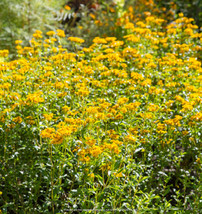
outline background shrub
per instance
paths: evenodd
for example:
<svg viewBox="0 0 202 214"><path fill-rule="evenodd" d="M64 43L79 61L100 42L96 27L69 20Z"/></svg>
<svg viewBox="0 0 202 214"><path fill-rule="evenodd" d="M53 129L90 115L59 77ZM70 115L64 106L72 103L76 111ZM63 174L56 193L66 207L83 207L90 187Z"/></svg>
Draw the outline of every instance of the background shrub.
<svg viewBox="0 0 202 214"><path fill-rule="evenodd" d="M0 49L9 49L13 54L15 45L14 46L14 41L18 39L22 39L27 46L30 39L35 30L40 30L44 32L50 30L54 30L60 27L60 22L57 21L60 15L60 10L64 4L64 0L46 0L42 1L36 0L29 1L31 0L1 0L0 3L1 12L0 13Z"/></svg>

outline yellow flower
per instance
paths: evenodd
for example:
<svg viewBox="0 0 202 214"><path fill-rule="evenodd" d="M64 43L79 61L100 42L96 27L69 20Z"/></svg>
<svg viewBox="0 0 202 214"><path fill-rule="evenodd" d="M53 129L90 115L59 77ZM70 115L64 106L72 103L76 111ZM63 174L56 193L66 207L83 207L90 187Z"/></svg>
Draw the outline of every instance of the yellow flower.
<svg viewBox="0 0 202 214"><path fill-rule="evenodd" d="M131 74L131 78L135 80L142 80L145 78L142 76L143 75L136 72L132 72Z"/></svg>
<svg viewBox="0 0 202 214"><path fill-rule="evenodd" d="M71 7L67 5L66 4L64 8L69 11L70 9L71 11Z"/></svg>
<svg viewBox="0 0 202 214"><path fill-rule="evenodd" d="M42 92L38 92L38 94L36 91L35 93L27 95L27 97L26 101L27 105L37 104L43 102L44 100L41 96Z"/></svg>
<svg viewBox="0 0 202 214"><path fill-rule="evenodd" d="M53 128L48 128L44 129L42 132L41 130L41 134L40 134L42 138L48 138L52 139L54 135L55 131L55 129Z"/></svg>
<svg viewBox="0 0 202 214"><path fill-rule="evenodd" d="M131 35L127 35L123 37L128 41L134 42L135 43L140 41L140 37L135 36L134 34L129 34Z"/></svg>
<svg viewBox="0 0 202 214"><path fill-rule="evenodd" d="M9 51L7 50L0 50L0 57L7 57L9 53Z"/></svg>
<svg viewBox="0 0 202 214"><path fill-rule="evenodd" d="M84 43L85 41L86 40L76 37L69 37L68 40L76 43Z"/></svg>
<svg viewBox="0 0 202 214"><path fill-rule="evenodd" d="M90 154L94 157L98 157L102 152L101 148L98 146L93 146L90 151Z"/></svg>
<svg viewBox="0 0 202 214"><path fill-rule="evenodd" d="M189 132L187 131L182 131L182 133L184 136L189 134Z"/></svg>
<svg viewBox="0 0 202 214"><path fill-rule="evenodd" d="M22 40L16 40L15 43L17 45L22 43Z"/></svg>
<svg viewBox="0 0 202 214"><path fill-rule="evenodd" d="M95 177L94 173L91 173L87 175L91 178L94 178Z"/></svg>
<svg viewBox="0 0 202 214"><path fill-rule="evenodd" d="M51 142L53 144L61 144L62 143L64 138L63 137L60 133L57 133L53 135L53 138Z"/></svg>
<svg viewBox="0 0 202 214"><path fill-rule="evenodd" d="M158 105L152 104L150 103L148 107L148 111L154 112L158 110L160 107Z"/></svg>
<svg viewBox="0 0 202 214"><path fill-rule="evenodd" d="M157 126L157 133L159 134L163 134L167 133L166 129L166 125L161 123L158 123Z"/></svg>
<svg viewBox="0 0 202 214"><path fill-rule="evenodd" d="M124 97L120 98L119 98L117 102L120 106L121 105L128 102L130 100L128 98Z"/></svg>
<svg viewBox="0 0 202 214"><path fill-rule="evenodd" d="M86 110L87 113L90 114L94 114L98 113L99 107L88 107Z"/></svg>
<svg viewBox="0 0 202 214"><path fill-rule="evenodd" d="M43 114L44 118L49 121L53 118L53 113L49 113L51 114Z"/></svg>
<svg viewBox="0 0 202 214"><path fill-rule="evenodd" d="M126 29L134 29L134 24L130 22L126 23L127 24L123 27Z"/></svg>
<svg viewBox="0 0 202 214"><path fill-rule="evenodd" d="M26 116L26 122L31 125L35 124L35 122L32 116L28 116L27 118Z"/></svg>
<svg viewBox="0 0 202 214"><path fill-rule="evenodd" d="M104 38L96 37L93 39L93 43L100 44L106 44L107 42Z"/></svg>
<svg viewBox="0 0 202 214"><path fill-rule="evenodd" d="M178 17L183 17L184 15L182 12L178 14L180 16Z"/></svg>
<svg viewBox="0 0 202 214"><path fill-rule="evenodd" d="M69 111L70 111L71 108L65 105L65 106L62 107L62 109L65 113Z"/></svg>
<svg viewBox="0 0 202 214"><path fill-rule="evenodd" d="M63 30L59 29L55 30L57 31L57 35L60 37L65 37L65 32Z"/></svg>
<svg viewBox="0 0 202 214"><path fill-rule="evenodd" d="M127 135L126 135L124 139L126 142L134 143L138 140L137 139L134 135L130 134L129 134Z"/></svg>
<svg viewBox="0 0 202 214"><path fill-rule="evenodd" d="M91 146L95 145L96 141L95 139L87 138L85 143L90 146Z"/></svg>
<svg viewBox="0 0 202 214"><path fill-rule="evenodd" d="M197 158L196 162L199 164L200 164L200 158Z"/></svg>
<svg viewBox="0 0 202 214"><path fill-rule="evenodd" d="M115 12L114 8L110 7L109 9L111 13L114 13Z"/></svg>
<svg viewBox="0 0 202 214"><path fill-rule="evenodd" d="M51 38L51 40L50 38L52 44L54 42L58 40L55 38Z"/></svg>
<svg viewBox="0 0 202 214"><path fill-rule="evenodd" d="M57 53L58 51L59 50L55 47L54 47L51 49L53 53Z"/></svg>
<svg viewBox="0 0 202 214"><path fill-rule="evenodd" d="M46 35L51 36L55 35L56 33L53 31L48 31L46 34Z"/></svg>
<svg viewBox="0 0 202 214"><path fill-rule="evenodd" d="M121 46L124 44L124 41L113 41L110 45L110 47L114 47L113 48ZM122 60L123 62L123 59Z"/></svg>
<svg viewBox="0 0 202 214"><path fill-rule="evenodd" d="M124 176L123 175L122 172L118 172L120 173L114 173L115 177L119 178Z"/></svg>
<svg viewBox="0 0 202 214"><path fill-rule="evenodd" d="M43 38L42 37L41 33L35 33L34 32L33 37L37 39Z"/></svg>
<svg viewBox="0 0 202 214"><path fill-rule="evenodd" d="M193 107L190 103L187 103L183 105L182 108L181 112L187 112L189 109L190 111L194 108Z"/></svg>
<svg viewBox="0 0 202 214"><path fill-rule="evenodd" d="M90 13L89 16L93 19L95 19L96 18L94 14Z"/></svg>
<svg viewBox="0 0 202 214"><path fill-rule="evenodd" d="M19 116L14 118L13 117L13 122L17 123L21 123L22 122L22 118Z"/></svg>
<svg viewBox="0 0 202 214"><path fill-rule="evenodd" d="M202 112L199 112L197 113L190 118L191 121L195 120L196 121L202 121Z"/></svg>

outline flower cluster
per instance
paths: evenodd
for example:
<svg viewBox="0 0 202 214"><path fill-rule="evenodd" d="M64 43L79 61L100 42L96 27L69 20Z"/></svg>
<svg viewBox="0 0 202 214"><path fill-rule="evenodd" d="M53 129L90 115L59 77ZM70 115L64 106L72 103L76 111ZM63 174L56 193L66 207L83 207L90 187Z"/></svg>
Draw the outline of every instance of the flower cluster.
<svg viewBox="0 0 202 214"><path fill-rule="evenodd" d="M100 174L100 170L108 175L114 176L116 180L122 180L125 175L123 169L127 171L127 167L138 157L152 161L151 154L159 155L172 157L172 149L179 148L182 152L187 149L199 148L201 141L202 105L202 93L201 89L202 71L199 54L202 49L202 34L196 31L197 26L193 24L193 19L185 18L182 13L172 24L166 24L166 19L154 17L149 13L145 13L145 18L137 21L130 7L129 13L123 16L119 26L125 34L122 38L110 37L95 37L91 46L84 48L80 47L74 54L70 52L59 43L64 39L78 46L85 42L82 38L74 37L66 38L64 31L60 30L47 32L48 39L42 40L42 34L39 30L35 32L31 41L32 47L20 47L21 41L16 41L18 56L18 60L0 62L0 127L8 136L22 129L30 132L30 136L40 144L47 143L56 147L61 145L61 151L65 148L78 159L78 164L85 165L89 170L89 179L94 179ZM195 154L194 159L200 164L199 152ZM8 51L0 51L0 56L7 57ZM98 166L99 170L92 171L94 165Z"/></svg>

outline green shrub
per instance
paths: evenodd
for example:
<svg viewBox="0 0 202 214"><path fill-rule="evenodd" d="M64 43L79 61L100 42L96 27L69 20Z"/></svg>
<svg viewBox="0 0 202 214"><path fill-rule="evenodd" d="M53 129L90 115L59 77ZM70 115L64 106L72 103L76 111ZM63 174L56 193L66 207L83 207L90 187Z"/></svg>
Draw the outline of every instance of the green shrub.
<svg viewBox="0 0 202 214"><path fill-rule="evenodd" d="M58 21L59 14L59 10L62 6L64 4L64 0L46 0L42 1L36 0L29 1L31 0L1 0L0 3L1 12L0 13L0 49L9 49L13 53L15 48L14 41L18 39L22 39L27 46L30 40L33 33L36 29L44 32L48 30L53 30L58 29L60 25Z"/></svg>

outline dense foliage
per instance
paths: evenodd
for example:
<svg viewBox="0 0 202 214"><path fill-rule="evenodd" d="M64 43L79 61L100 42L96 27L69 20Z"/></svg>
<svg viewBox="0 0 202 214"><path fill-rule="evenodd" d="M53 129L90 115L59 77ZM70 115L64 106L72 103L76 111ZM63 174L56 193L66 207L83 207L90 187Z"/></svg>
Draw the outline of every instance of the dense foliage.
<svg viewBox="0 0 202 214"><path fill-rule="evenodd" d="M41 1L37 0L1 0L0 3L0 45L0 49L9 49L12 54L15 46L15 40L19 39L23 39L27 46L35 30L40 30L44 32L48 30L55 30L60 27L59 19L61 15L59 10L65 2L64 0L45 0Z"/></svg>
<svg viewBox="0 0 202 214"><path fill-rule="evenodd" d="M103 35L114 36L118 38L122 36L119 28L115 27L114 26L129 6L132 6L134 10L134 16L141 17L139 16L144 16L144 12L146 11L161 17L166 18L167 21L172 21L178 12L183 12L186 17L193 18L200 29L202 22L202 1L198 0L187 0L163 1L157 0L153 1L143 0L145 1L137 0L110 0L106 1L100 0L47 0L44 1L36 0L28 1L30 0L0 0L0 41L1 39L0 49L9 49L11 57L15 58L15 47L14 43L16 39L22 39L27 46L32 35L35 30L40 30L44 33L49 30L63 29L67 36L80 36L85 38L85 45L88 46L91 44L94 37Z"/></svg>
<svg viewBox="0 0 202 214"><path fill-rule="evenodd" d="M91 46L85 47L85 40L80 37L66 37L64 30L48 31L45 36L40 30L36 30L30 42L31 47L25 47L22 40L15 41L18 59L11 61L7 50L0 50L0 156L0 208L2 213L88 213L92 211L96 213L128 213L134 211L141 213L199 213L201 201L200 191L201 153L202 105L201 90L202 70L200 61L202 36L192 18L184 17L183 12L171 23L169 18L156 17L161 12L153 8L151 4L146 4L152 12L144 11L138 16L134 7L128 7L127 11L120 14L113 7L109 10L117 15L113 18L114 26L112 30L117 36L103 36L93 38ZM101 29L104 25L92 13L91 18Z"/></svg>
<svg viewBox="0 0 202 214"><path fill-rule="evenodd" d="M194 19L196 23L199 27L202 27L202 1L200 0L165 0L155 0L157 4L165 7L169 7L169 4L173 3L175 5L174 8L176 11L177 12L183 12L185 15L186 16L190 18L194 18Z"/></svg>

